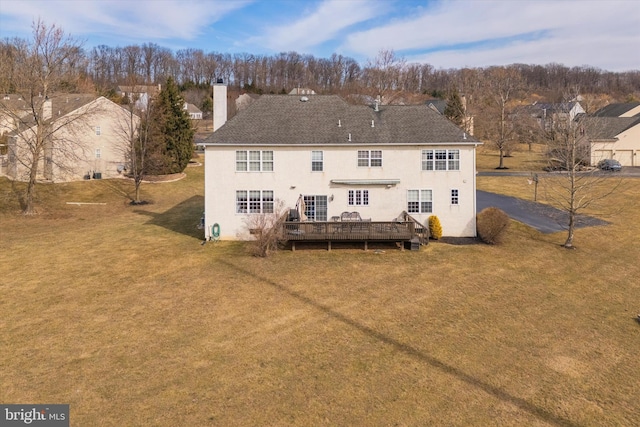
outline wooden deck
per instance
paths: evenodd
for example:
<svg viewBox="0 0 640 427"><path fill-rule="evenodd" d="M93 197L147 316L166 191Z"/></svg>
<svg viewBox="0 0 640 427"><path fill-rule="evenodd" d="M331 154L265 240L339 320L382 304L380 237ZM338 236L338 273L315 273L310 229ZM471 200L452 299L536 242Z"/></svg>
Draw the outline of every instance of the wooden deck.
<svg viewBox="0 0 640 427"><path fill-rule="evenodd" d="M403 244L417 238L421 244L428 244L428 230L420 224L412 220L402 221L379 222L375 221L343 221L321 222L296 222L288 221L283 224L281 234L281 240L291 242L294 251L296 242L327 242L329 251L331 247L331 242L363 242L367 250L367 242L397 242Z"/></svg>

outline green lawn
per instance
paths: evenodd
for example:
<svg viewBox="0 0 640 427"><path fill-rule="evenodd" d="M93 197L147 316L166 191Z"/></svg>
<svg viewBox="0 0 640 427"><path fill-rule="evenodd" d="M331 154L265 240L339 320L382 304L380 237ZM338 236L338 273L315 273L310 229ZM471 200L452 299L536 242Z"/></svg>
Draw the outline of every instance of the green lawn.
<svg viewBox="0 0 640 427"><path fill-rule="evenodd" d="M577 230L574 251L562 249L563 233L544 235L514 221L503 246L432 244L417 251L343 249L282 251L267 259L251 257L242 243L223 242L202 244L201 232L196 227L203 209L203 170L188 167L186 179L172 183L143 185L143 196L152 204L129 207L126 196L132 189L123 181L96 181L38 187L40 215L28 218L17 214L13 184L0 178L0 401L7 403L70 403L72 426L388 426L489 426L629 426L640 425L640 324L635 319L640 311L640 210L631 208L609 218L610 226ZM478 177L478 187L528 197L530 189L521 177ZM611 203L640 203L639 181L628 180L629 191L612 196ZM70 205L66 202L106 203L102 205Z"/></svg>

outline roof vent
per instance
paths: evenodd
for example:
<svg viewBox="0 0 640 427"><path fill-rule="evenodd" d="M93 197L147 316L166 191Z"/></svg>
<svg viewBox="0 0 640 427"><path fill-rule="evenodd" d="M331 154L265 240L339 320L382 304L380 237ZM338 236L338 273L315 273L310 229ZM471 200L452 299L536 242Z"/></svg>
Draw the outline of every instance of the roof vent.
<svg viewBox="0 0 640 427"><path fill-rule="evenodd" d="M371 127L374 128L375 127L374 122L374 120L371 120Z"/></svg>
<svg viewBox="0 0 640 427"><path fill-rule="evenodd" d="M304 96L300 98L300 101L302 102L306 102L310 99L306 96Z"/></svg>
<svg viewBox="0 0 640 427"><path fill-rule="evenodd" d="M348 141L351 142L352 140L351 133L349 133L348 136Z"/></svg>
<svg viewBox="0 0 640 427"><path fill-rule="evenodd" d="M338 123L338 127L341 127L341 121L339 118Z"/></svg>

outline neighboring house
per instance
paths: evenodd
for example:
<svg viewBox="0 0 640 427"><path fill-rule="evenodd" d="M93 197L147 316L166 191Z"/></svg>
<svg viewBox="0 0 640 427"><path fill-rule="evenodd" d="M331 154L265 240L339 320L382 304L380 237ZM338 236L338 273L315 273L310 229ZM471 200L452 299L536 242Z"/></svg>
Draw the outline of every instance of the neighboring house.
<svg viewBox="0 0 640 427"><path fill-rule="evenodd" d="M116 92L118 96L126 97L129 101L133 101L135 103L135 107L140 110L146 110L152 97L156 96L161 90L161 84L156 85L132 85L134 86L121 85L117 87Z"/></svg>
<svg viewBox="0 0 640 427"><path fill-rule="evenodd" d="M247 93L246 93L239 95L237 99L235 101L236 111L238 112L246 108L258 99L260 98L260 95Z"/></svg>
<svg viewBox="0 0 640 427"><path fill-rule="evenodd" d="M550 131L554 128L554 123L569 123L575 119L580 114L584 114L585 112L580 103L576 101L561 103L546 103L536 102L533 104L520 107L516 110L517 114L525 114L530 116L537 122L541 129L546 131Z"/></svg>
<svg viewBox="0 0 640 427"><path fill-rule="evenodd" d="M475 151L480 142L469 136L451 122L425 105L411 106L373 106L351 105L338 96L320 95L310 96L264 95L223 125L205 141L205 237L210 239L215 223L222 239L250 239L247 221L248 216L273 212L280 200L286 209L293 209L301 201L305 202L304 216L310 221L324 222L340 218L344 212L358 212L360 217L378 221L391 221L406 212L422 224L427 224L429 215L438 215L446 236L475 236L476 194Z"/></svg>
<svg viewBox="0 0 640 427"><path fill-rule="evenodd" d="M611 158L618 160L622 166L640 166L640 103L626 103L622 104L611 104L599 110L589 117L587 129L585 135L589 142L591 155L591 164L595 166L600 160Z"/></svg>
<svg viewBox="0 0 640 427"><path fill-rule="evenodd" d="M289 92L289 95L316 95L315 91L309 88L301 88L299 87L294 89Z"/></svg>
<svg viewBox="0 0 640 427"><path fill-rule="evenodd" d="M640 102L636 102L632 103L616 103L610 104L602 108L594 113L593 116L598 117L636 117L640 116Z"/></svg>
<svg viewBox="0 0 640 427"><path fill-rule="evenodd" d="M463 93L460 97L464 111L463 112L464 117L463 118L462 128L470 135L474 135L474 117L468 113L467 106L467 102L466 98ZM426 101L426 105L433 110L437 112L442 115L444 115L448 104L446 100L442 99L431 99L433 100Z"/></svg>
<svg viewBox="0 0 640 427"><path fill-rule="evenodd" d="M202 111L197 107L193 104L184 102L184 106L183 109L187 111L191 120L202 120Z"/></svg>
<svg viewBox="0 0 640 427"><path fill-rule="evenodd" d="M447 106L447 101L443 99L434 99L426 102L427 106L442 115L444 115L445 110Z"/></svg>
<svg viewBox="0 0 640 427"><path fill-rule="evenodd" d="M52 132L39 161L38 178L54 182L69 181L94 178L108 178L122 176L127 164L131 118L135 128L140 119L121 106L103 97L96 98L90 95L68 94L43 101L43 113L46 124L45 131ZM33 141L38 128L28 116L21 113L21 108L25 108L27 104L16 102L12 115L16 117L22 115L22 120L14 122L8 138L8 151L6 164L2 172L12 180L27 181L29 172L27 165L31 163L31 151L28 147Z"/></svg>

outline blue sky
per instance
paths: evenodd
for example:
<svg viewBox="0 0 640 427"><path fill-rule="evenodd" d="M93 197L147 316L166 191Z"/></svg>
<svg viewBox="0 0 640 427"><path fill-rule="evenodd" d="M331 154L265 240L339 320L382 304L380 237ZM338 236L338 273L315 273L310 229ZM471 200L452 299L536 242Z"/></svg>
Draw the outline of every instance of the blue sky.
<svg viewBox="0 0 640 427"><path fill-rule="evenodd" d="M33 20L40 18L48 24L55 24L77 39L83 40L85 49L102 44L114 47L133 44L154 43L170 49L197 48L206 52L268 54L292 51L324 58L336 53L353 58L363 65L383 49L391 50L408 62L428 63L437 68L481 67L516 63L539 64L559 63L570 67L587 65L610 71L640 70L640 1L636 0L276 0L136 0L0 0L0 37L29 37Z"/></svg>

